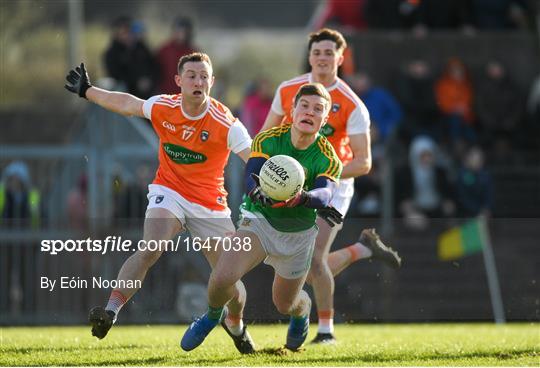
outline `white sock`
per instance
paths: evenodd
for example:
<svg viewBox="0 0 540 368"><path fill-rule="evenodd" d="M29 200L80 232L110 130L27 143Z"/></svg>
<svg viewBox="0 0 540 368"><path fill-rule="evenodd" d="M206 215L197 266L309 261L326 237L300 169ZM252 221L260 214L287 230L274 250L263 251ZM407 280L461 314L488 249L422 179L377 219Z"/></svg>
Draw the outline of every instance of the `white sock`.
<svg viewBox="0 0 540 368"><path fill-rule="evenodd" d="M227 318L225 320L225 324L226 324L229 330L232 334L236 336L240 336L242 334L244 326L243 321L244 320L240 319L239 323L234 323L236 322L231 320Z"/></svg>
<svg viewBox="0 0 540 368"><path fill-rule="evenodd" d="M326 310L322 310L318 311L318 333L333 333L334 330L333 321L334 312L333 307L332 309Z"/></svg>
<svg viewBox="0 0 540 368"><path fill-rule="evenodd" d="M116 321L117 316L120 310L127 301L127 299L122 293L117 290L113 290L110 297L107 305L104 310L107 310L112 311L115 315L114 321Z"/></svg>
<svg viewBox="0 0 540 368"><path fill-rule="evenodd" d="M329 319L319 319L318 326L318 333L333 333L334 331L333 317Z"/></svg>

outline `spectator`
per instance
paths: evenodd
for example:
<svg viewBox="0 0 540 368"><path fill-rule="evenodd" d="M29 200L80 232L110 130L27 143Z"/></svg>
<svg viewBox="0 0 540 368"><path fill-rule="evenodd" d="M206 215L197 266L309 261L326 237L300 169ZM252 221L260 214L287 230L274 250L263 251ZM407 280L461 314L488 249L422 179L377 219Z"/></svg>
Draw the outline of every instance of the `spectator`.
<svg viewBox="0 0 540 368"><path fill-rule="evenodd" d="M527 5L525 0L472 0L471 3L475 26L480 29L487 30L501 30L515 28L527 29L529 22L526 15L527 11Z"/></svg>
<svg viewBox="0 0 540 368"><path fill-rule="evenodd" d="M88 180L86 174L81 174L77 182L76 186L71 189L67 195L66 208L69 224L71 229L85 231L88 227L87 193Z"/></svg>
<svg viewBox="0 0 540 368"><path fill-rule="evenodd" d="M452 216L455 211L455 204L452 198L452 190L445 169L436 163L436 144L430 137L420 136L413 140L409 154L409 166L398 170L396 177L396 197L399 211L403 216L407 225L419 229L425 229L428 224L428 218L433 217Z"/></svg>
<svg viewBox="0 0 540 368"><path fill-rule="evenodd" d="M469 0L421 0L416 10L417 21L414 30L417 35L424 35L428 30L455 29L461 28L464 32L470 33L473 30L472 25L473 24L472 13Z"/></svg>
<svg viewBox="0 0 540 368"><path fill-rule="evenodd" d="M406 63L401 73L396 81L396 95L404 111L404 120L402 126L402 130L406 143L409 144L413 137L419 135L428 135L437 140L442 136L439 112L435 97L434 88L434 80L432 74L432 68L425 60L417 59Z"/></svg>
<svg viewBox="0 0 540 368"><path fill-rule="evenodd" d="M124 83L123 89L127 89L127 81L130 80L130 50L134 41L131 31L131 19L127 17L119 17L112 23L112 38L111 43L104 56L105 68L108 76L114 79L119 83Z"/></svg>
<svg viewBox="0 0 540 368"><path fill-rule="evenodd" d="M144 26L139 22L132 23L131 19L127 17L119 17L113 23L113 30L111 43L104 56L105 66L108 76L114 79L120 84L117 88L124 89L140 98L147 98L152 94L157 66L143 38L144 32Z"/></svg>
<svg viewBox="0 0 540 368"><path fill-rule="evenodd" d="M523 134L521 134L520 145L534 153L533 159L536 164L538 162L537 158L540 153L540 146L538 143L538 138L540 135L540 73L532 83L528 96L526 106L526 117L525 122L526 124L523 128Z"/></svg>
<svg viewBox="0 0 540 368"><path fill-rule="evenodd" d="M4 227L30 227L35 228L39 227L42 214L40 195L39 191L32 187L28 167L23 161L14 161L5 168L2 175L2 180L0 183L0 224Z"/></svg>
<svg viewBox="0 0 540 368"><path fill-rule="evenodd" d="M380 141L384 143L397 127L402 118L402 111L398 102L388 91L381 87L373 87L370 77L364 73L359 73L348 79L349 84L365 104L369 112L371 122L377 129Z"/></svg>
<svg viewBox="0 0 540 368"><path fill-rule="evenodd" d="M377 0L367 0L365 7L366 18L370 29L376 28L381 29L395 29L410 28L412 25L412 19L418 6L418 1L404 0L387 0L383 1Z"/></svg>
<svg viewBox="0 0 540 368"><path fill-rule="evenodd" d="M515 84L509 77L503 65L497 61L493 60L486 65L484 74L478 83L478 91L476 101L476 111L478 118L478 122L482 132L483 141L487 143L492 142L500 138L506 139L516 133L518 124L523 116L523 106L521 93Z"/></svg>
<svg viewBox="0 0 540 368"><path fill-rule="evenodd" d="M131 26L131 31L134 41L132 53L134 78L136 82L132 93L141 98L146 99L152 96L156 90L159 77L159 66L145 40L146 30L144 24L140 21L134 21Z"/></svg>
<svg viewBox="0 0 540 368"><path fill-rule="evenodd" d="M132 180L125 183L121 180L115 182L118 186L115 191L115 208L114 212L116 218L121 220L128 219L136 219L140 220L144 219L145 214L148 203L147 197L148 187L148 182L150 182L153 174L149 166L144 164L136 167L136 177Z"/></svg>
<svg viewBox="0 0 540 368"><path fill-rule="evenodd" d="M271 107L273 96L273 89L268 80L264 78L259 79L254 81L250 87L242 104L240 115L240 118L250 134L253 137L259 132L263 125L267 115Z"/></svg>
<svg viewBox="0 0 540 368"><path fill-rule="evenodd" d="M540 75L538 75L532 85L530 90L529 95L527 102L527 113L529 116L531 121L536 121L537 125L540 125L540 110Z"/></svg>
<svg viewBox="0 0 540 368"><path fill-rule="evenodd" d="M480 147L474 146L468 150L464 158L458 173L456 187L458 208L460 216L473 217L480 215L489 215L492 209L493 201L493 185L491 177L489 173L484 167L484 155Z"/></svg>
<svg viewBox="0 0 540 368"><path fill-rule="evenodd" d="M436 100L439 108L444 120L448 125L450 136L453 140L466 140L471 141L475 139L474 131L472 128L475 118L473 107L474 95L472 82L467 68L463 62L455 57L448 60L447 64L442 74L436 83L435 88Z"/></svg>
<svg viewBox="0 0 540 368"><path fill-rule="evenodd" d="M158 93L171 94L179 93L179 88L175 82L173 76L177 74L177 68L178 60L183 56L198 50L193 44L193 24L189 18L179 17L173 21L171 36L167 42L161 46L157 53L157 60L159 64L160 74L160 79L158 89Z"/></svg>
<svg viewBox="0 0 540 368"><path fill-rule="evenodd" d="M368 0L326 0L324 7L320 13L313 22L313 29L319 29L326 26L330 26L346 33L353 33L366 30L368 26L368 24L365 18L364 9Z"/></svg>

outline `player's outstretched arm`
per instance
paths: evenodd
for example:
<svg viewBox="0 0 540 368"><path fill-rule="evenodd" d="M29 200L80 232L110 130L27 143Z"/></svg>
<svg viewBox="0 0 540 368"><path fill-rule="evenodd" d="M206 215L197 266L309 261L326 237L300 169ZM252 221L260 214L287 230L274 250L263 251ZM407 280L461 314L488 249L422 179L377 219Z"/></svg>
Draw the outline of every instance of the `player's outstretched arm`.
<svg viewBox="0 0 540 368"><path fill-rule="evenodd" d="M114 92L95 87L91 85L89 76L83 62L81 65L71 70L66 77L67 82L64 87L69 91L76 94L80 97L85 98L97 104L106 109L123 115L144 117L142 106L145 101L130 94L119 92Z"/></svg>
<svg viewBox="0 0 540 368"><path fill-rule="evenodd" d="M350 140L349 144L353 152L354 158L346 165L345 165L341 174L341 178L343 179L365 175L371 170L372 162L370 140L369 134L364 133L360 134L349 135Z"/></svg>
<svg viewBox="0 0 540 368"><path fill-rule="evenodd" d="M288 207L288 208L300 206L316 209L320 209L328 207L335 191L337 187L336 182L324 176L319 176L315 181L313 189L309 191L300 190L298 194L289 200L278 202L272 205L273 208Z"/></svg>
<svg viewBox="0 0 540 368"><path fill-rule="evenodd" d="M341 224L343 221L343 215L332 206L329 204L337 187L336 181L324 176L319 176L314 183L314 188L308 192L302 190L298 195L287 201L275 203L271 206L275 208L282 207L295 207L300 205L305 207L317 209L317 215L323 219L331 227Z"/></svg>

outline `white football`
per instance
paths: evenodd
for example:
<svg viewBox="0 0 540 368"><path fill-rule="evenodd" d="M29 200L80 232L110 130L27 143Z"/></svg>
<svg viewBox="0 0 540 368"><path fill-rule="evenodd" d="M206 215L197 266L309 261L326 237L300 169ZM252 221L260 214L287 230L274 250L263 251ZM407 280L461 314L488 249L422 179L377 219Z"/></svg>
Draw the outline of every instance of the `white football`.
<svg viewBox="0 0 540 368"><path fill-rule="evenodd" d="M267 160L261 169L259 175L261 188L266 195L274 200L281 201L287 200L295 196L302 188L304 184L305 178L304 170L300 163L295 159L286 155L276 155Z"/></svg>

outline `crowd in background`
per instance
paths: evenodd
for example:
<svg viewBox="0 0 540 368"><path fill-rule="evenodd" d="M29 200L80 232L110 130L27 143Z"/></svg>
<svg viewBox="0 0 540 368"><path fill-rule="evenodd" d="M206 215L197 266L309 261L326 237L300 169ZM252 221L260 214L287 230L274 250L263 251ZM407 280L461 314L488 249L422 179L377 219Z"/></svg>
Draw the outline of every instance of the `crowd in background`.
<svg viewBox="0 0 540 368"><path fill-rule="evenodd" d="M526 0L384 0L329 0L324 3L312 25L315 28L320 28L324 25L335 24L341 26L342 30L348 32L364 31L370 29L410 29L418 35L424 35L430 30L460 30L468 34L480 30L504 30L520 28L525 29L531 27L532 23L528 15L530 6L530 2Z"/></svg>
<svg viewBox="0 0 540 368"><path fill-rule="evenodd" d="M356 180L356 205L351 208L354 216L379 216L382 209L382 167L390 151L402 152L394 163L394 215L404 218L413 228L425 228L429 217L475 216L492 212L494 201L494 184L486 163L509 164L510 153L515 146L524 147L531 144L530 134L540 131L540 76L533 84L530 92L519 89L507 67L497 60L490 60L479 74L473 74L467 65L456 56L446 61L446 65L431 65L423 59L411 60L400 66L400 73L391 86L381 86L371 79L368 71L357 71L350 52L341 75L363 101L370 112L373 161L372 173ZM373 28L409 28L421 36L431 29L461 29L469 33L475 30L499 30L530 27L526 1L512 0L393 0L389 1L357 0L342 1L329 0L314 19L312 26L330 25L350 33ZM142 22L121 16L113 22L111 42L104 54L103 60L108 77L115 81L117 89L126 91L144 99L159 93L179 93L173 78L179 57L199 49L194 44L194 27L190 18L178 17L172 24L170 38L154 52L145 41L146 28ZM0 210L3 218L24 218L36 226L42 204L38 194L33 188L28 170L23 162L15 162L4 169L0 190ZM275 88L264 75L246 86L244 99L235 111L252 136L258 133L270 108ZM114 182L115 218L143 217L146 204L146 186L151 180L151 169L143 165L137 171L136 179L128 183L120 177ZM66 198L66 212L74 227L83 228L86 224L86 177L82 175Z"/></svg>

